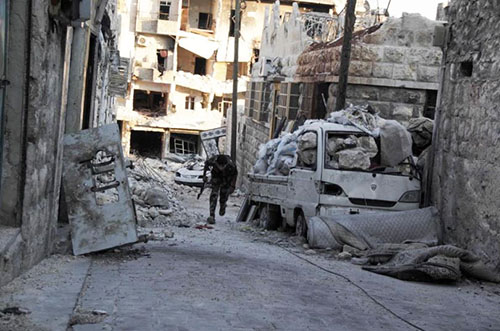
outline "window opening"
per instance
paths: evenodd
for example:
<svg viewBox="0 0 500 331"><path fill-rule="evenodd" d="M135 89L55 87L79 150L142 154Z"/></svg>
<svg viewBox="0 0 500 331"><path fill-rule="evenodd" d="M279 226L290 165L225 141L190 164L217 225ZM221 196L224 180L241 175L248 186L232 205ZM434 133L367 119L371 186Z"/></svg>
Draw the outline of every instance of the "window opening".
<svg viewBox="0 0 500 331"><path fill-rule="evenodd" d="M163 49L159 49L158 51L157 49L157 56L158 70L160 73L160 77L163 76L163 75L166 70L167 61L168 55L168 50Z"/></svg>
<svg viewBox="0 0 500 331"><path fill-rule="evenodd" d="M137 155L145 157L160 158L162 154L163 138L164 132L146 131L141 131L133 130L131 133L131 152L133 155Z"/></svg>
<svg viewBox="0 0 500 331"><path fill-rule="evenodd" d="M229 37L234 37L235 31L235 10L231 10L230 21ZM241 20L240 22L240 28L241 26Z"/></svg>
<svg viewBox="0 0 500 331"><path fill-rule="evenodd" d="M423 116L432 119L434 119L436 106L437 102L437 90L426 90L426 100L424 108Z"/></svg>
<svg viewBox="0 0 500 331"><path fill-rule="evenodd" d="M134 90L133 107L134 111L142 112L155 113L163 115L166 114L166 93L158 92L154 91Z"/></svg>
<svg viewBox="0 0 500 331"><path fill-rule="evenodd" d="M196 57L195 60L195 67L194 74L203 75L201 76L206 75L206 59L200 57Z"/></svg>
<svg viewBox="0 0 500 331"><path fill-rule="evenodd" d="M460 72L463 78L464 77L471 77L473 72L473 62L471 61L465 61L460 63Z"/></svg>
<svg viewBox="0 0 500 331"><path fill-rule="evenodd" d="M212 14L208 13L199 13L198 24L198 28L200 29L209 30L211 29L212 21Z"/></svg>
<svg viewBox="0 0 500 331"><path fill-rule="evenodd" d="M198 141L199 137L197 135L181 134L171 134L170 141L170 150L177 154L198 154Z"/></svg>
<svg viewBox="0 0 500 331"><path fill-rule="evenodd" d="M187 96L185 100L185 109L194 110L195 108L195 97Z"/></svg>
<svg viewBox="0 0 500 331"><path fill-rule="evenodd" d="M162 20L169 20L170 10L171 6L171 2L169 1L160 1L159 14L159 19Z"/></svg>

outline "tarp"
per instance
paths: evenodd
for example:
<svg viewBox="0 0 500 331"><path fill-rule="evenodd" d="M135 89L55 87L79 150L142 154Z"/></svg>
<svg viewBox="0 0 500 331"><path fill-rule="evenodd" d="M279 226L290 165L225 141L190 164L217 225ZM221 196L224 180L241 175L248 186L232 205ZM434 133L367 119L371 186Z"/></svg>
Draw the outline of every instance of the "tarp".
<svg viewBox="0 0 500 331"><path fill-rule="evenodd" d="M308 220L308 241L310 246L316 248L341 248L346 244L361 250L375 247L380 244L389 243L402 243L407 241L425 243L432 246L440 243L441 231L440 221L435 207L397 212L388 212L382 211L378 212L353 215L347 215L341 214L328 217L313 217Z"/></svg>
<svg viewBox="0 0 500 331"><path fill-rule="evenodd" d="M188 37L181 37L179 42L179 46L197 55L206 59L210 59L219 46L219 42L212 41L207 38L200 36L194 36L196 35Z"/></svg>

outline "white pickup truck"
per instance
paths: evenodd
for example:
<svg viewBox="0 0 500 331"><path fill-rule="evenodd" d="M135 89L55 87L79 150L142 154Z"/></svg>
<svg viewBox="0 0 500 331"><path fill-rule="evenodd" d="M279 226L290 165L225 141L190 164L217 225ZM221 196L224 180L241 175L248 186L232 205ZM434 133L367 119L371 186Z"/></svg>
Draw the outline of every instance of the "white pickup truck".
<svg viewBox="0 0 500 331"><path fill-rule="evenodd" d="M288 176L249 174L248 198L251 205L259 205L267 214L268 223L265 227L272 228L281 225L294 228L297 234L305 237L307 229L306 219L315 216L329 216L341 213L348 213L353 214L378 211L399 211L419 208L421 184L419 175L411 157L404 163L394 168L373 166L367 171L334 169L327 160L326 146L329 139L339 137L358 136L367 136L365 132L353 126L324 122L317 122L309 125L302 135L311 132L315 133L317 141L317 159L314 165L309 167L301 166L300 157L296 155Z"/></svg>

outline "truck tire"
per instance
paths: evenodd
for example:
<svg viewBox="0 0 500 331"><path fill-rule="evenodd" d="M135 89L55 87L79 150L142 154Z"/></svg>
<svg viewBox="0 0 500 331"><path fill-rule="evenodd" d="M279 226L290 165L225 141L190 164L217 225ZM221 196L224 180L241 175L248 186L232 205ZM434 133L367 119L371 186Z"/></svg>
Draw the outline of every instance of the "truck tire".
<svg viewBox="0 0 500 331"><path fill-rule="evenodd" d="M281 223L281 216L279 206L269 204L265 204L262 208L260 212L262 223L261 221L261 225L264 229L269 230L276 230L279 226Z"/></svg>
<svg viewBox="0 0 500 331"><path fill-rule="evenodd" d="M301 212L297 215L296 220L296 226L295 231L296 235L302 237L307 238L307 225L306 220L302 212Z"/></svg>

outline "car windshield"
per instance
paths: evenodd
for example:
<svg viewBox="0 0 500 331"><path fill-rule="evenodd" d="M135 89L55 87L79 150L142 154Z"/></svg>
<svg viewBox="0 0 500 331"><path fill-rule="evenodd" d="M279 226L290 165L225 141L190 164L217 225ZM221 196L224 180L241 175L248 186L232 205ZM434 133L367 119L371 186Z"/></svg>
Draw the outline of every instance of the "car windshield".
<svg viewBox="0 0 500 331"><path fill-rule="evenodd" d="M364 133L327 132L326 136L325 151L325 168L328 169L362 171L398 175L411 176L415 176L413 163L410 157L396 166L390 167L381 164L380 141Z"/></svg>

